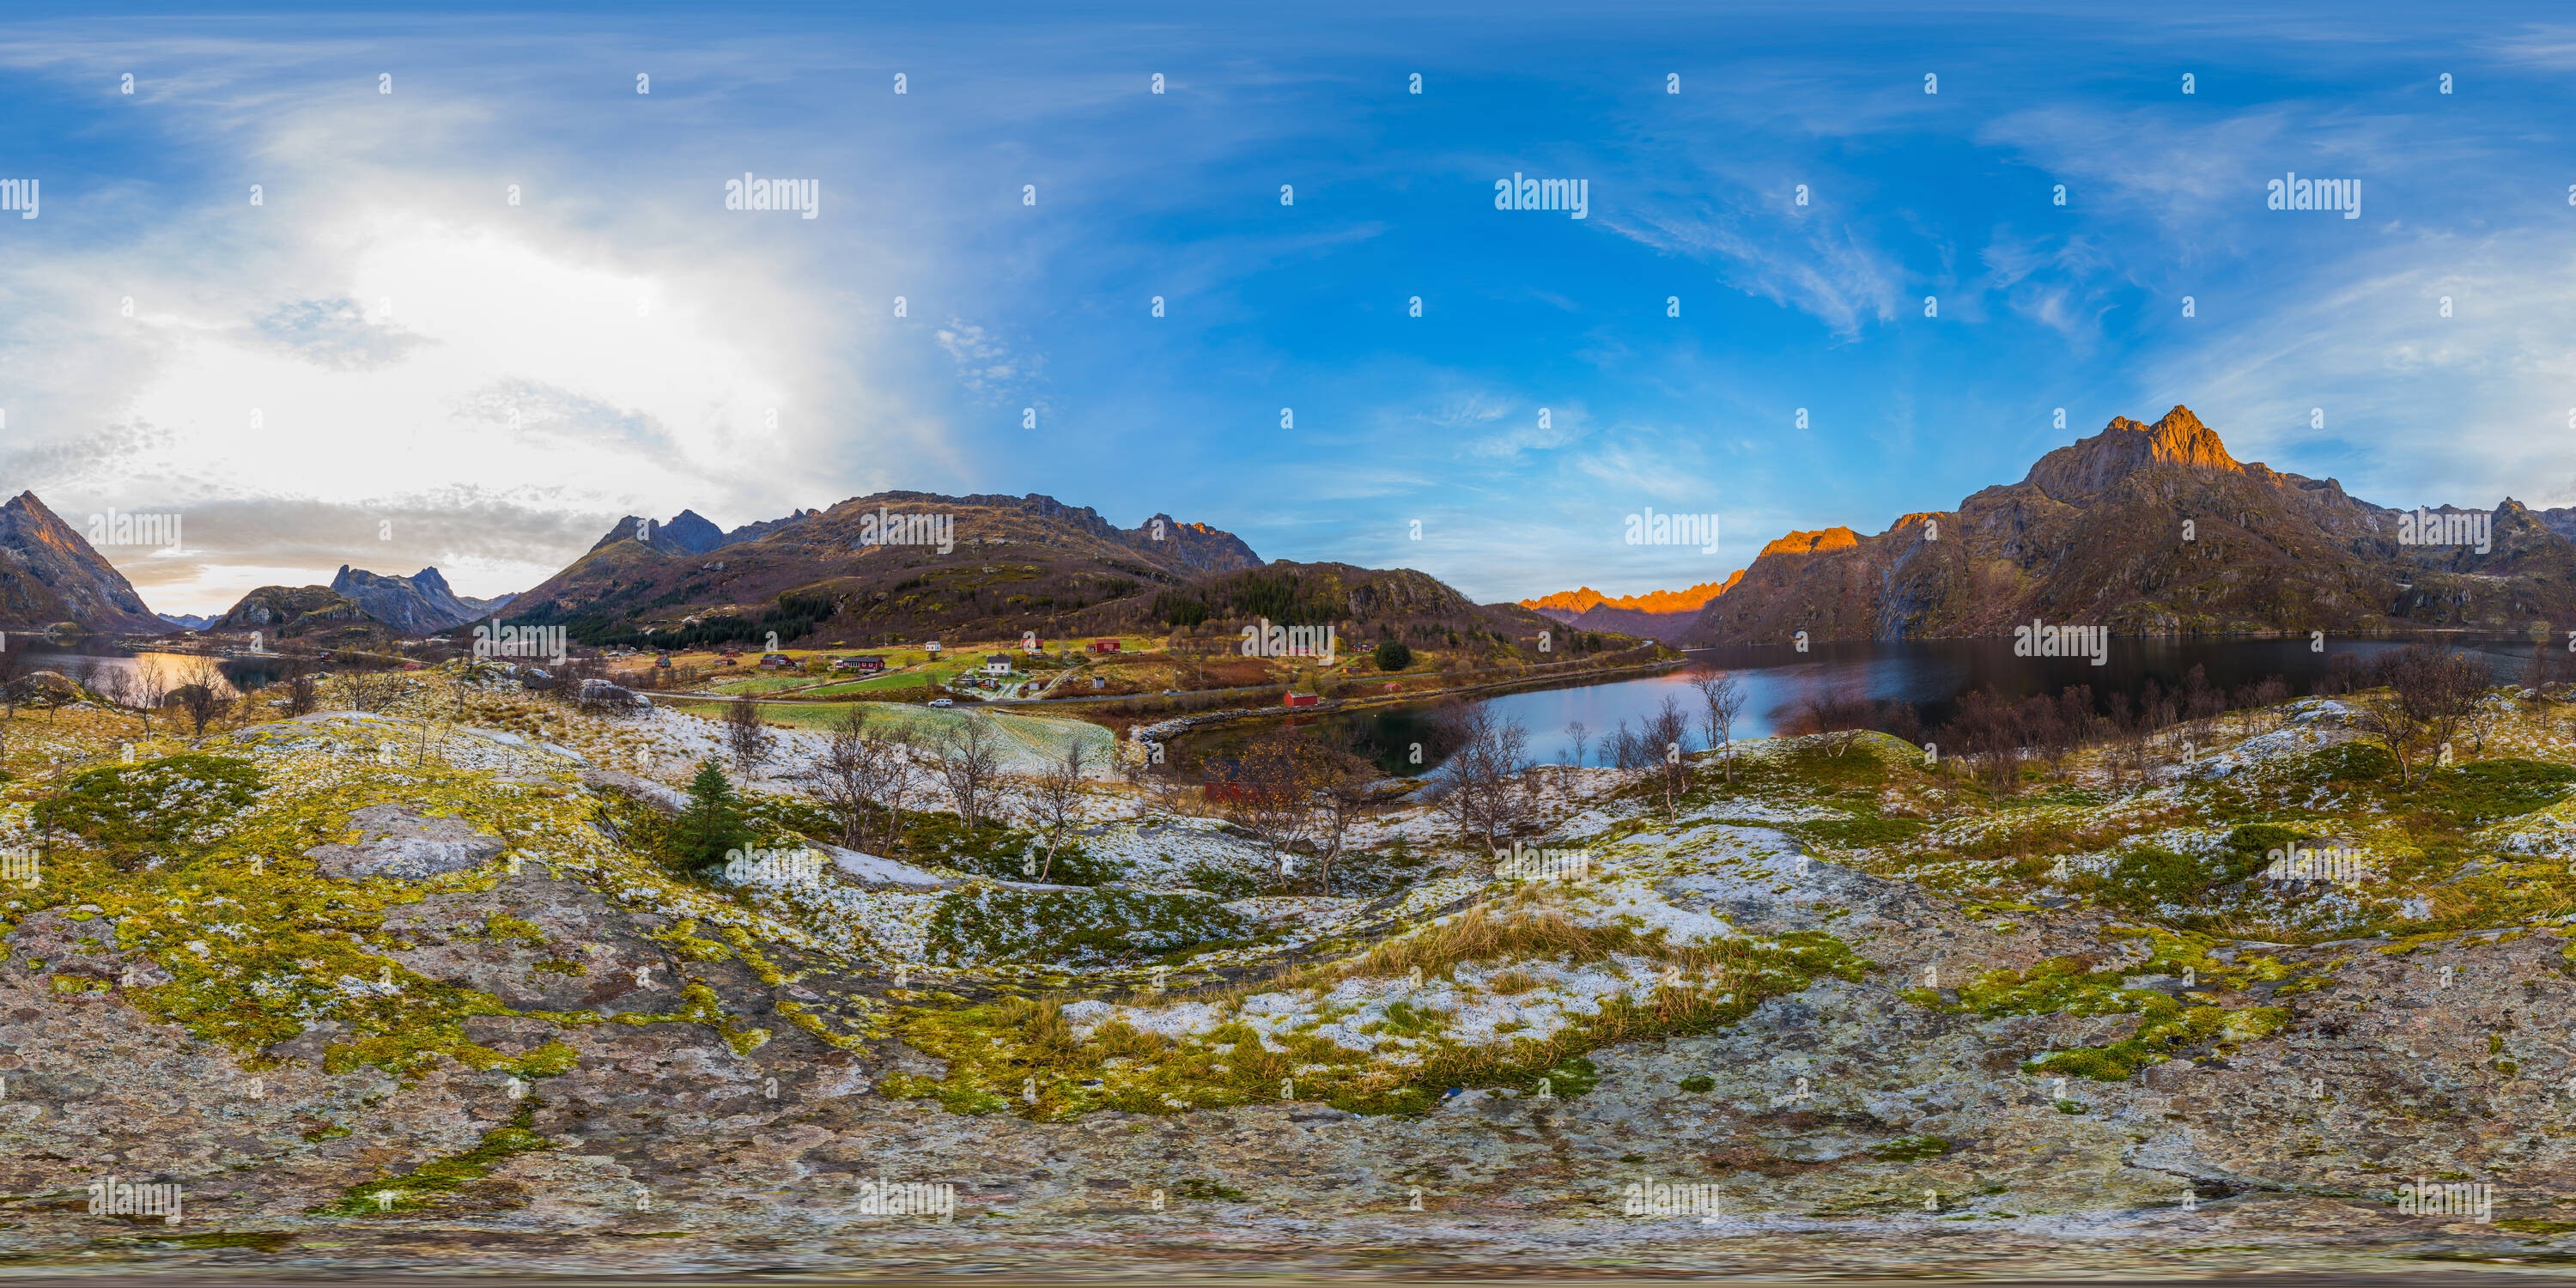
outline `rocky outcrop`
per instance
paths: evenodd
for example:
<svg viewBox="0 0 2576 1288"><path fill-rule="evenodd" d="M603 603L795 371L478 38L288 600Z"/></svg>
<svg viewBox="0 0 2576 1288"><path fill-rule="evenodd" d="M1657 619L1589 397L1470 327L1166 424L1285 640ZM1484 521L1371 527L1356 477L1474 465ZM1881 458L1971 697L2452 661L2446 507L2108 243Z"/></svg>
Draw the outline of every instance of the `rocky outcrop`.
<svg viewBox="0 0 2576 1288"><path fill-rule="evenodd" d="M1129 546L1165 557L1180 567L1198 572L1223 572L1264 566L1264 561L1238 536L1203 523L1180 521L1160 512L1122 536Z"/></svg>
<svg viewBox="0 0 2576 1288"><path fill-rule="evenodd" d="M316 847L306 852L324 875L343 880L383 877L410 881L470 869L500 854L505 843L457 819L429 817L410 805L388 804L363 808L351 814L349 828L358 839Z"/></svg>

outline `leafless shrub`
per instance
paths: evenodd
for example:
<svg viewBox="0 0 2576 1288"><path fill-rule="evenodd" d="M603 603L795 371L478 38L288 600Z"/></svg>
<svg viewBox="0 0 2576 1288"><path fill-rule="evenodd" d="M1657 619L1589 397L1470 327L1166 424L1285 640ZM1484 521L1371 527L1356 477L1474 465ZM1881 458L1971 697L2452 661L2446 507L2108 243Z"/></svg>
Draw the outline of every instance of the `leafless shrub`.
<svg viewBox="0 0 2576 1288"><path fill-rule="evenodd" d="M1448 739L1454 747L1442 767L1445 792L1441 802L1463 832L1480 835L1489 849L1527 822L1535 803L1517 781L1531 766L1525 754L1527 731L1517 720L1497 715L1488 705L1473 703L1455 709L1445 717Z"/></svg>
<svg viewBox="0 0 2576 1288"><path fill-rule="evenodd" d="M971 712L946 734L941 745L939 771L963 821L970 827L979 826L990 818L1002 761L998 735L989 716Z"/></svg>
<svg viewBox="0 0 2576 1288"><path fill-rule="evenodd" d="M738 695L726 705L723 727L723 743L735 765L738 776L747 779L774 754L776 737L761 717L759 704L748 695Z"/></svg>
<svg viewBox="0 0 2576 1288"><path fill-rule="evenodd" d="M234 700L220 669L212 658L201 656L194 658L183 674L184 683L171 694L182 712L192 723L194 736L203 737L209 724L218 721L231 710Z"/></svg>
<svg viewBox="0 0 2576 1288"><path fill-rule="evenodd" d="M1698 677L1692 682L1705 704L1701 722L1709 745L1722 751L1724 772L1728 782L1732 784L1732 729L1741 717L1748 699L1742 684L1732 672L1717 672Z"/></svg>
<svg viewBox="0 0 2576 1288"><path fill-rule="evenodd" d="M1087 750L1080 737L1068 740L1060 756L1051 762L1037 780L1034 793L1032 814L1045 843L1046 853L1040 881L1051 878L1052 861L1061 845L1064 835L1078 817L1078 808L1085 777Z"/></svg>
<svg viewBox="0 0 2576 1288"><path fill-rule="evenodd" d="M340 700L356 711L373 713L385 711L398 699L406 686L402 673L381 663L353 660L344 663L333 672L334 686Z"/></svg>
<svg viewBox="0 0 2576 1288"><path fill-rule="evenodd" d="M904 805L919 783L920 773L912 758L909 739L867 737L867 710L854 704L842 711L822 757L802 775L840 823L842 844L864 852L891 854L902 838Z"/></svg>

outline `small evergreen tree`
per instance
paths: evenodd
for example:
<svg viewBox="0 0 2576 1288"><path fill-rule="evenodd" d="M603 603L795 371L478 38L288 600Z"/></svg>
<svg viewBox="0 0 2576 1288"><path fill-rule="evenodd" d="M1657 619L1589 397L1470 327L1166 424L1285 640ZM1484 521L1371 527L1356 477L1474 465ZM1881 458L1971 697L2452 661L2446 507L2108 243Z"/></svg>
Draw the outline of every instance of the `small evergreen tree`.
<svg viewBox="0 0 2576 1288"><path fill-rule="evenodd" d="M738 793L714 760L703 761L688 789L689 803L678 818L672 835L675 847L690 870L723 860L728 850L743 847L752 838L745 822Z"/></svg>
<svg viewBox="0 0 2576 1288"><path fill-rule="evenodd" d="M1401 641L1390 639L1378 644L1374 651L1374 659L1378 668L1384 672L1402 671L1411 665L1413 660L1410 648Z"/></svg>

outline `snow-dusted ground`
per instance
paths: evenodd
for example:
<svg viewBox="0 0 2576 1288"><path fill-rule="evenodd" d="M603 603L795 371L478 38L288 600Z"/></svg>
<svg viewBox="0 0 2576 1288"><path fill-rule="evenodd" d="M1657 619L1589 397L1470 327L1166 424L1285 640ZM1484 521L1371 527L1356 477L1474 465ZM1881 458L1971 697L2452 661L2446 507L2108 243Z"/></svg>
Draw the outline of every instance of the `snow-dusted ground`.
<svg viewBox="0 0 2576 1288"><path fill-rule="evenodd" d="M1275 874L1277 861L1270 848L1229 834L1222 820L1159 813L1147 817L1114 819L1080 828L1070 835L1095 859L1118 866L1129 883L1156 889L1185 888L1193 884L1188 872L1197 866L1264 880Z"/></svg>
<svg viewBox="0 0 2576 1288"><path fill-rule="evenodd" d="M824 854L839 872L856 880L873 884L906 886L934 890L946 883L942 878L919 868L893 860L822 842L812 842L813 848Z"/></svg>

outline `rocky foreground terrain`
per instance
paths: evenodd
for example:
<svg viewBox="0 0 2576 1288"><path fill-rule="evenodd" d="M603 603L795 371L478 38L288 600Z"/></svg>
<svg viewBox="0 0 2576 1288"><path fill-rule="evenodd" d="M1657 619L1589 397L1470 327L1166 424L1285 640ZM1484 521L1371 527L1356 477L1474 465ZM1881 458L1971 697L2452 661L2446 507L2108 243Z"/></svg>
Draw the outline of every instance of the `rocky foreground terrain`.
<svg viewBox="0 0 2576 1288"><path fill-rule="evenodd" d="M890 854L859 853L775 771L745 801L766 852L714 871L670 858L690 765L662 756L678 714L593 718L426 679L386 712L329 711L185 738L85 702L17 716L0 840L14 857L0 990L0 1241L10 1273L821 1270L1059 1274L2194 1273L2284 1266L2360 1273L2473 1265L2556 1276L2576 1257L2576 758L2568 705L2498 690L2472 750L2411 785L2351 728L2352 702L2304 701L2180 731L2140 780L2080 754L1999 794L1883 735L1768 740L1689 760L1685 793L1608 770L1534 770L1527 827L1501 858L1428 802L1364 822L1328 897L1256 838L1125 785L1098 783L1052 884L1023 879L1028 832L958 826L933 792ZM180 1185L180 1216L92 1211L99 1182Z"/></svg>

